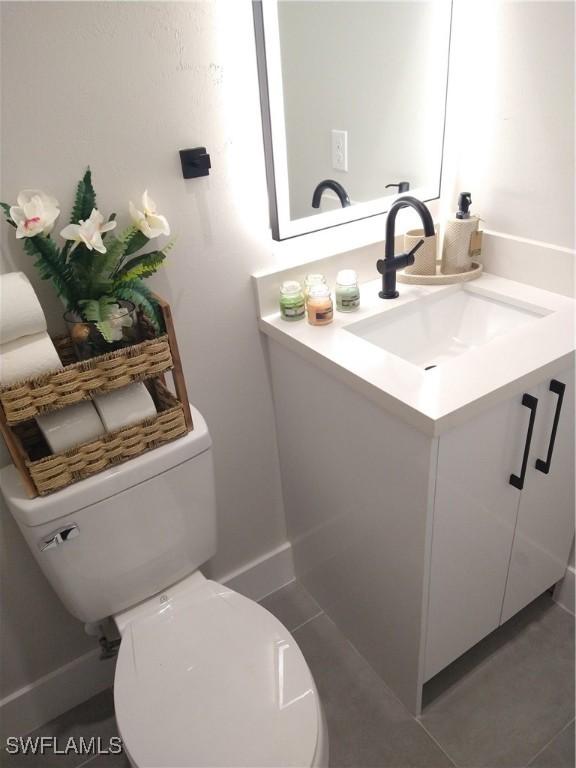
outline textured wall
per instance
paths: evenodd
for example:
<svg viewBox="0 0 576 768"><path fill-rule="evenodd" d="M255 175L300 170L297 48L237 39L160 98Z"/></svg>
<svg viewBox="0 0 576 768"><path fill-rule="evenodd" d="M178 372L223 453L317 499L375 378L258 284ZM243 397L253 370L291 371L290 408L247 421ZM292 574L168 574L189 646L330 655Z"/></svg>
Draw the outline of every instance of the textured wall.
<svg viewBox="0 0 576 768"><path fill-rule="evenodd" d="M172 303L191 401L204 413L213 435L219 510L219 551L210 568L216 578L285 541L272 402L250 282L250 272L272 265L268 241L267 205L251 9L250 2L170 3L124 2L1 3L2 25L2 182L0 200L13 200L20 188L39 187L54 193L68 212L75 182L90 162L102 209L125 215L129 198L136 202L146 186L170 220L178 239L166 268L150 282ZM67 615L43 579L6 510L2 510L2 696L65 663L93 645L78 623ZM62 310L48 285L37 282L34 271L6 226L2 226L3 271L22 268L35 281L52 327L57 327ZM208 178L184 182L180 174L179 148L207 145L214 166Z"/></svg>

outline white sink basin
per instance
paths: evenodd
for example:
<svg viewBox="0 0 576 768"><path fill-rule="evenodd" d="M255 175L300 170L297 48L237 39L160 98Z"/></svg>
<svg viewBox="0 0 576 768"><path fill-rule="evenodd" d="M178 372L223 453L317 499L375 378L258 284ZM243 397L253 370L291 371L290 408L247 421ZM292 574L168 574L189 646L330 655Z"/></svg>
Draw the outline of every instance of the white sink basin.
<svg viewBox="0 0 576 768"><path fill-rule="evenodd" d="M521 306L488 296L467 287L458 287L452 292L428 296L365 320L347 326L346 330L420 367L430 368L461 355L472 349L486 344L499 337L549 314L548 310L537 307Z"/></svg>

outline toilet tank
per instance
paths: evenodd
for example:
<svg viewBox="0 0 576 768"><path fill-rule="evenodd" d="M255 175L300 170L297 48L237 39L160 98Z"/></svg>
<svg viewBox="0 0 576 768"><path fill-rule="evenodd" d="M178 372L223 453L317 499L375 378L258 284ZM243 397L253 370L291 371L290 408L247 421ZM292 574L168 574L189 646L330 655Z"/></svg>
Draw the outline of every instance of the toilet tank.
<svg viewBox="0 0 576 768"><path fill-rule="evenodd" d="M85 622L100 620L134 605L189 575L216 552L216 515L211 440L204 418L192 407L194 430L184 437L45 497L28 499L13 465L0 470L0 486L7 503L39 565L64 604L73 615Z"/></svg>

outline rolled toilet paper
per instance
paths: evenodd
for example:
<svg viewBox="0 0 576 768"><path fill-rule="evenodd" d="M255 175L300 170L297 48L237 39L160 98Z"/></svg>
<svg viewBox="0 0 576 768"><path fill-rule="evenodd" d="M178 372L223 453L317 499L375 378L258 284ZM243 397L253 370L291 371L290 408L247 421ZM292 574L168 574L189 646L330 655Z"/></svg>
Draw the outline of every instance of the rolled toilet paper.
<svg viewBox="0 0 576 768"><path fill-rule="evenodd" d="M0 275L0 344L5 344L20 338L45 332L47 328L46 321L41 305L28 278L21 272L14 272Z"/></svg>
<svg viewBox="0 0 576 768"><path fill-rule="evenodd" d="M105 434L105 429L92 402L84 401L47 414L36 417L36 421L49 446L53 453L59 453L67 450L73 446L95 440Z"/></svg>
<svg viewBox="0 0 576 768"><path fill-rule="evenodd" d="M157 412L154 402L145 385L141 381L115 391L94 397L93 401L107 432L112 432L155 416Z"/></svg>
<svg viewBox="0 0 576 768"><path fill-rule="evenodd" d="M0 345L0 385L6 386L27 378L36 376L45 372L63 367L52 341L45 331L37 334L26 336L7 343Z"/></svg>

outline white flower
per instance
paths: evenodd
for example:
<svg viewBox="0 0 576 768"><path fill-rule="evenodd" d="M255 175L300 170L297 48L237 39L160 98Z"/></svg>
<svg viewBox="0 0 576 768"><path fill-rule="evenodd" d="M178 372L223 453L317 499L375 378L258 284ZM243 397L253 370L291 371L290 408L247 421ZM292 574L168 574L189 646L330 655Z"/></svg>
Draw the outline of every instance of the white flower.
<svg viewBox="0 0 576 768"><path fill-rule="evenodd" d="M73 250L82 242L90 250L95 250L102 254L107 252L102 240L102 234L115 228L117 222L111 221L104 223L104 217L97 209L93 209L88 220L80 220L79 224L70 224L63 229L60 234L63 238L74 241Z"/></svg>
<svg viewBox="0 0 576 768"><path fill-rule="evenodd" d="M155 202L148 196L147 189L142 196L142 211L138 210L130 201L129 206L130 214L134 222L140 231L149 239L155 238L162 234L166 235L170 235L170 227L167 219L163 216L158 214Z"/></svg>
<svg viewBox="0 0 576 768"><path fill-rule="evenodd" d="M18 194L17 205L10 208L10 216L16 225L16 238L34 237L39 234L49 234L52 230L54 223L60 212L58 200L39 190L23 190Z"/></svg>

